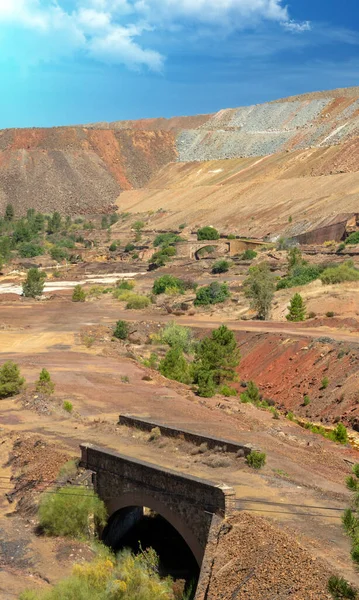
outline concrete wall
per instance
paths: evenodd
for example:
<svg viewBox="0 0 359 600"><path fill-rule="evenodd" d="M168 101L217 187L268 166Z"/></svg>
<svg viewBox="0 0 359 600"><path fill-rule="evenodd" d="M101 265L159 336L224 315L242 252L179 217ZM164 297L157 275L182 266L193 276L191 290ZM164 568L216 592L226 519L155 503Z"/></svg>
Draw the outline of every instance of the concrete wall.
<svg viewBox="0 0 359 600"><path fill-rule="evenodd" d="M152 420L146 420L130 415L120 415L119 420L119 425L124 425L145 431L151 432L153 428L158 427L163 435L167 437L181 438L197 446L206 443L209 449L220 448L224 450L224 451L237 453L239 450L243 450L245 457L253 450L252 446L219 438L207 436L189 431L185 429L181 429L168 426Z"/></svg>
<svg viewBox="0 0 359 600"><path fill-rule="evenodd" d="M81 449L81 467L95 472L94 483L96 492L105 503L110 517L120 510L130 507L148 507L164 517L180 534L189 546L199 565L202 563L213 514L223 518L234 509L235 493L233 489L223 485L216 485L208 481L185 475L88 444L82 444Z"/></svg>

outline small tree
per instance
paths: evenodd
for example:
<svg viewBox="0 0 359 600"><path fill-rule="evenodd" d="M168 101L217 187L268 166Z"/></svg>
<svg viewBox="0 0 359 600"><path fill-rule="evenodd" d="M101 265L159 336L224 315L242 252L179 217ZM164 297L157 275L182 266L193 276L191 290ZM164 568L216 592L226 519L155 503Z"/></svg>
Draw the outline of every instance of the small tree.
<svg viewBox="0 0 359 600"><path fill-rule="evenodd" d="M302 297L298 292L292 298L288 307L289 312L286 318L288 321L297 322L304 321L306 317L306 309L305 304Z"/></svg>
<svg viewBox="0 0 359 600"><path fill-rule="evenodd" d="M299 248L297 247L293 247L288 250L288 263L289 271L296 267L301 266L303 263L302 254Z"/></svg>
<svg viewBox="0 0 359 600"><path fill-rule="evenodd" d="M230 296L230 294L227 283L220 284L219 282L215 281L208 286L202 287L196 292L196 298L194 301L194 306L210 305L225 302Z"/></svg>
<svg viewBox="0 0 359 600"><path fill-rule="evenodd" d="M25 378L21 377L20 371L18 365L11 361L6 361L0 369L0 398L10 397L19 393L25 382Z"/></svg>
<svg viewBox="0 0 359 600"><path fill-rule="evenodd" d="M51 379L49 372L44 368L43 368L40 374L39 379L36 384L36 390L38 393L42 393L47 395L51 395L54 391L55 386Z"/></svg>
<svg viewBox="0 0 359 600"><path fill-rule="evenodd" d="M184 289L184 285L181 279L178 278L171 275L163 275L155 280L153 286L152 290L153 294L157 295L166 293L166 290L175 290L179 293L183 293Z"/></svg>
<svg viewBox="0 0 359 600"><path fill-rule="evenodd" d="M221 237L219 233L214 227L210 226L206 226L201 228L197 231L197 238L199 241L204 240L217 240Z"/></svg>
<svg viewBox="0 0 359 600"><path fill-rule="evenodd" d="M74 287L74 288L72 296L72 301L75 302L85 302L86 296L86 294L84 290L80 284L79 284Z"/></svg>
<svg viewBox="0 0 359 600"><path fill-rule="evenodd" d="M10 203L8 204L7 205L5 210L4 219L5 221L10 222L14 220L15 213L13 205Z"/></svg>
<svg viewBox="0 0 359 600"><path fill-rule="evenodd" d="M267 320L269 318L276 285L276 277L271 272L267 263L261 263L258 265L250 268L248 276L244 283L245 294L251 301L251 305L257 312L259 319Z"/></svg>
<svg viewBox="0 0 359 600"><path fill-rule="evenodd" d="M160 362L159 369L162 375L168 378L182 383L189 384L191 381L190 371L189 366L185 358L181 349L177 347L172 347L167 353L164 359Z"/></svg>
<svg viewBox="0 0 359 600"><path fill-rule="evenodd" d="M101 223L101 228L103 229L107 229L108 227L108 221L107 216L104 215L102 218Z"/></svg>
<svg viewBox="0 0 359 600"><path fill-rule="evenodd" d="M198 384L199 390L210 389L215 393L215 387L227 382L236 380L236 368L239 364L240 360L240 354L234 334L224 324L217 329L212 331L211 336L205 337L197 346L195 352L195 359L192 367L194 378L194 382Z"/></svg>
<svg viewBox="0 0 359 600"><path fill-rule="evenodd" d="M129 331L129 327L127 323L123 320L119 320L116 324L113 335L118 339L124 340L127 339Z"/></svg>
<svg viewBox="0 0 359 600"><path fill-rule="evenodd" d="M22 286L23 294L25 297L29 297L33 298L41 296L43 292L44 286L44 279L46 278L46 274L37 268L32 268L28 270L26 279Z"/></svg>

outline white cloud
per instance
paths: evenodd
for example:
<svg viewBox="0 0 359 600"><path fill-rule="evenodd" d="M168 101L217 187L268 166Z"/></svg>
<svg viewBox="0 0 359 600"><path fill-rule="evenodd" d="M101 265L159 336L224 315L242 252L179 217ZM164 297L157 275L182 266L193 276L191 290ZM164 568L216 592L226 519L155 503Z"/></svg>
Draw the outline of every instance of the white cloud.
<svg viewBox="0 0 359 600"><path fill-rule="evenodd" d="M20 54L22 42L32 33L38 48L44 44L44 54L36 52L37 60L50 60L56 57L56 43L58 43L58 55L62 56L68 52L80 50L95 59L108 63L121 63L136 69L145 66L153 70L162 70L164 57L152 48L144 48L143 33L152 29L174 32L180 25L206 26L226 32L252 27L263 21L277 22L289 32L298 33L311 29L309 22L297 23L290 18L287 7L283 4L283 0L73 0L73 7L65 9L64 0L0 0L0 34L9 35L9 26L26 33L20 38L16 52ZM0 47L0 55L6 56L7 48ZM49 56L47 44L52 48ZM24 56L25 62L30 57Z"/></svg>

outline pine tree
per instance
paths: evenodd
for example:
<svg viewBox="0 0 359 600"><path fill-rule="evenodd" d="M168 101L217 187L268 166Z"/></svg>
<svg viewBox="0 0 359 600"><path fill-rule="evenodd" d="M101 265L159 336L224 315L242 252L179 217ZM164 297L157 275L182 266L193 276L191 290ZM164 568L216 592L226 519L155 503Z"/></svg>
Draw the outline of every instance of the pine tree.
<svg viewBox="0 0 359 600"><path fill-rule="evenodd" d="M305 304L302 297L298 292L291 298L290 304L288 308L289 312L286 316L286 320L294 322L304 321L306 316L306 309Z"/></svg>
<svg viewBox="0 0 359 600"><path fill-rule="evenodd" d="M172 347L167 353L164 359L160 361L159 369L162 375L168 378L182 383L189 384L191 380L189 366L185 358L181 349L177 347Z"/></svg>
<svg viewBox="0 0 359 600"><path fill-rule="evenodd" d="M54 384L51 379L49 372L44 368L43 368L40 374L39 379L36 384L36 390L37 392L50 395L54 392Z"/></svg>
<svg viewBox="0 0 359 600"><path fill-rule="evenodd" d="M86 296L86 294L81 285L76 285L74 288L72 297L72 301L75 302L85 302Z"/></svg>
<svg viewBox="0 0 359 600"><path fill-rule="evenodd" d="M36 268L30 268L27 274L27 277L22 287L23 291L23 295L26 297L30 297L34 298L42 295L44 287L44 280L46 277L45 273Z"/></svg>

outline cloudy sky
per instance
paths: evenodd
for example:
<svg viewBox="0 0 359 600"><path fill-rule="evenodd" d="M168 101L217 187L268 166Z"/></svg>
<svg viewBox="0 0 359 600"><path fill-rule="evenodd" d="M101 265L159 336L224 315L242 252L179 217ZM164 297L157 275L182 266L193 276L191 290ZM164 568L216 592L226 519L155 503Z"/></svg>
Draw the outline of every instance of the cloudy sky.
<svg viewBox="0 0 359 600"><path fill-rule="evenodd" d="M358 0L267 0L0 0L0 127L48 126L124 119L214 112L222 108L251 104L308 91L355 85L359 84L359 11Z"/></svg>

